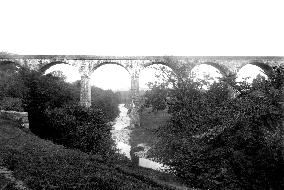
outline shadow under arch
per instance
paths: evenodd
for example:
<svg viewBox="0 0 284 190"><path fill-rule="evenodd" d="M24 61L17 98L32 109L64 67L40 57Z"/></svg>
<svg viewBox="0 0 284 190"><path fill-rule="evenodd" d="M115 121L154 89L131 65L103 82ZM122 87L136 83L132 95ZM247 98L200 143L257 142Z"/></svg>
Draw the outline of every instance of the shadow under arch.
<svg viewBox="0 0 284 190"><path fill-rule="evenodd" d="M39 72L42 74L44 74L46 70L47 70L53 66L61 64L63 64L73 66L68 63L63 61L55 61L50 63L46 65L45 65L39 69Z"/></svg>
<svg viewBox="0 0 284 190"><path fill-rule="evenodd" d="M161 65L166 66L172 70L173 72L177 77L178 79L180 76L180 68L178 68L178 66L173 63L171 63L164 61L151 61L151 62L144 64L141 71L153 65Z"/></svg>
<svg viewBox="0 0 284 190"><path fill-rule="evenodd" d="M92 69L91 74L97 69L102 66L107 65L117 65L122 67L127 71L129 75L131 75L130 71L122 64L114 61L105 61L97 65Z"/></svg>

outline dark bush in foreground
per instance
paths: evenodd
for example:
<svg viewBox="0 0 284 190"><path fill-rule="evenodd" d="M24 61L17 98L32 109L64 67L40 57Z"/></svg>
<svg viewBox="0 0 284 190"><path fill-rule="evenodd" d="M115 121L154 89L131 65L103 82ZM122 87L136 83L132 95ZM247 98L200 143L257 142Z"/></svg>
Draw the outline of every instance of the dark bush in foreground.
<svg viewBox="0 0 284 190"><path fill-rule="evenodd" d="M6 85L2 80L0 87L4 91L0 94L5 97L0 101L0 108L19 111L23 110L29 112L29 118L30 130L35 134L42 138L52 140L67 147L79 149L85 152L91 152L106 155L113 152L112 147L113 143L111 139L110 128L106 123L116 117L118 113L118 101L115 95L112 91L105 91L97 88L97 94L100 100L97 104L93 105L93 109L88 109L78 106L80 94L80 87L79 83L70 84L65 82L61 77L57 77L50 74L42 75L42 73L24 68L22 68L12 76L5 77L12 85ZM11 98L5 98L8 94ZM13 93L19 91L19 93Z"/></svg>
<svg viewBox="0 0 284 190"><path fill-rule="evenodd" d="M172 92L169 108L171 119L167 125L159 128L158 135L159 141L152 150L152 155L159 161L167 165L171 166L171 172L181 177L189 184L204 189L284 189L284 174L283 119L283 110L280 103L283 98L284 70L280 68L275 68L274 73L269 81L255 81L252 87L244 86L239 86L240 94L236 99L230 99L227 95L226 88L227 84L222 82L218 85L214 84L209 91L205 92L197 90L192 82L186 84L182 84Z"/></svg>
<svg viewBox="0 0 284 190"><path fill-rule="evenodd" d="M106 124L106 120L101 110L89 108L85 108L77 105L69 106L71 105L60 108L56 108L51 110L47 110L46 113L48 120L48 125L54 133L52 136L52 140L57 143L65 146L71 148L80 149L81 151L94 153L96 154L107 155L114 152L113 148L114 144L110 134L111 127Z"/></svg>
<svg viewBox="0 0 284 190"><path fill-rule="evenodd" d="M51 110L56 108L61 107L67 104L77 104L79 98L79 94L76 86L65 82L61 79L57 77L50 75L42 75L36 71L22 70L20 76L24 82L25 86L29 89L23 99L24 107L25 111L29 113L30 130L34 133L42 138L46 138L50 139L55 132L53 130L48 124L48 119L45 113L47 109Z"/></svg>

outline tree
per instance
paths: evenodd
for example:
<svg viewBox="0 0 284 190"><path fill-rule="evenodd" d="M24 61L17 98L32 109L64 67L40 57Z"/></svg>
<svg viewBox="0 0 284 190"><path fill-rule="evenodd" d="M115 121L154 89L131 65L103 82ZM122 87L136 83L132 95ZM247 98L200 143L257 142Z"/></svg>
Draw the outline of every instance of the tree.
<svg viewBox="0 0 284 190"><path fill-rule="evenodd" d="M283 97L283 77L284 71L283 67L275 67L271 78L265 81L257 79L251 86L238 85L241 95L234 99L229 98L227 91L227 82L232 79L227 79L214 84L206 91L200 91L198 87L201 85L193 81L184 79L184 82L177 85L170 94L170 101L168 105L171 117L167 125L160 127L157 133L158 141L151 150L151 156L163 164L170 166L170 171L182 178L189 184L202 189L284 189L284 180L283 175L278 175L284 172L284 148L283 144L284 140L283 129L283 109L279 103ZM253 92L257 90L262 93L262 96Z"/></svg>
<svg viewBox="0 0 284 190"><path fill-rule="evenodd" d="M57 71L53 71L50 73L49 74L55 77L57 77L63 80L64 81L66 81L66 77L67 78L65 74L61 71L59 70L55 70Z"/></svg>
<svg viewBox="0 0 284 190"><path fill-rule="evenodd" d="M147 84L150 90L146 91L142 98L143 104L141 107L141 111L145 107L151 107L153 111L164 110L167 108L167 104L168 98L172 88L177 85L178 80L177 79L177 75L171 70L164 66L153 67L156 69L155 76L156 80L154 82L150 82Z"/></svg>
<svg viewBox="0 0 284 190"><path fill-rule="evenodd" d="M92 87L92 95L91 100L92 98L92 103L91 107L94 109L101 109L108 121L112 121L119 115L119 111L118 104L120 103L119 94L112 92L114 91L108 90L104 90L96 87Z"/></svg>

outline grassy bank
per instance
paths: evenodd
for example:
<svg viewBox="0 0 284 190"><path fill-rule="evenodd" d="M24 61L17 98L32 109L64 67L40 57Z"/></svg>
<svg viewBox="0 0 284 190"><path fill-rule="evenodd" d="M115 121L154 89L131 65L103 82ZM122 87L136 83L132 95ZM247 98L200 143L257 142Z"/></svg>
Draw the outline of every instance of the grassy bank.
<svg viewBox="0 0 284 190"><path fill-rule="evenodd" d="M67 149L62 146L54 144L50 141L43 140L29 132L25 132L15 127L16 124L9 121L0 119L0 165L4 166L12 170L16 178L23 181L29 188L34 189L172 189L174 186L162 180L167 176L156 171L135 167L126 161L121 161L121 163L115 163L107 162L103 159L97 156L85 154L80 151Z"/></svg>

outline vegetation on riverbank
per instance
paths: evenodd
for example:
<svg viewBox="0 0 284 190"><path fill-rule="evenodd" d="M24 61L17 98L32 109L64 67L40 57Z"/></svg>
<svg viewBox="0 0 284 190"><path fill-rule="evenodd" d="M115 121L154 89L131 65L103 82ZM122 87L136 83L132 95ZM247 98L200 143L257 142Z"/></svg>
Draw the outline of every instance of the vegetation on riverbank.
<svg viewBox="0 0 284 190"><path fill-rule="evenodd" d="M28 69L24 67L20 68L15 67L10 63L0 65L5 66L3 71L1 71L0 90L0 108L5 110L26 111L29 115L29 125L32 132L42 138L51 140L56 143L61 144L69 148L75 148L85 152L91 152L109 157L114 154L114 143L111 138L110 127L107 123L119 115L118 104L118 95L111 91L107 91L93 87L92 104L91 108L86 109L79 106L80 88L80 84L78 81L71 84L65 82L60 73L54 76L52 74L42 75L42 73Z"/></svg>
<svg viewBox="0 0 284 190"><path fill-rule="evenodd" d="M215 83L207 90L200 90L201 83L186 79L179 81L177 85L167 93L166 99L158 102L166 102L170 116L169 122L165 125L160 127L157 131L158 142L152 147L150 156L158 161L171 167L169 171L182 178L189 184L202 189L284 189L284 179L283 175L284 169L284 150L283 143L284 139L283 128L283 108L280 103L283 101L284 67L275 67L271 73L268 80L263 80L261 77L254 81L252 85L244 84L237 84L234 77L225 78L219 83ZM234 88L238 93L237 97L232 100L228 86L229 85Z"/></svg>

